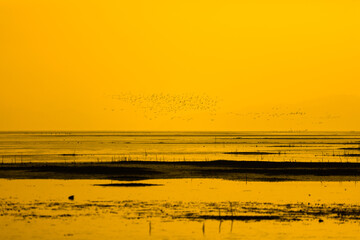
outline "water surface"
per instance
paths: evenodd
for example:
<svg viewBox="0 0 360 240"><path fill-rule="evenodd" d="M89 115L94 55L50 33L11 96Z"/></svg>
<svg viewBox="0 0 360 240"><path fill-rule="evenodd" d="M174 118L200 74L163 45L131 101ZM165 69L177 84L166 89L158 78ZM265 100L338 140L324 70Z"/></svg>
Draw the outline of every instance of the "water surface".
<svg viewBox="0 0 360 240"><path fill-rule="evenodd" d="M302 132L298 133L280 132L1 132L0 137L0 161L9 163L16 162L79 162L123 161L132 160L159 161L193 161L216 160L222 159L233 160L278 161L349 162L358 162L360 158L360 133L356 132Z"/></svg>

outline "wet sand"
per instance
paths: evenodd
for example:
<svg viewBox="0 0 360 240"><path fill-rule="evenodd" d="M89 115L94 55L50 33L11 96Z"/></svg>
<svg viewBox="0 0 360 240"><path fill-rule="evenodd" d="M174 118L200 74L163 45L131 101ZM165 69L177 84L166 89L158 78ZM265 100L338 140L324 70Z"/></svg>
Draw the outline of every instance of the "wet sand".
<svg viewBox="0 0 360 240"><path fill-rule="evenodd" d="M15 179L100 179L123 180L130 181L135 180L158 179L199 178L208 178L225 179L245 181L326 181L360 181L360 163L346 163L332 162L328 163L294 162L245 161L236 161L216 160L218 161L186 162L132 161L127 161L95 163L27 163L5 164L0 164L0 178Z"/></svg>
<svg viewBox="0 0 360 240"><path fill-rule="evenodd" d="M358 184L351 182L247 182L216 179L177 179L143 180L133 187L134 182L115 182L108 180L16 180L0 179L0 190L3 194L0 198L0 228L7 230L0 232L1 239L97 239L101 238L136 239L285 239L323 239L357 239L359 235L359 216L360 212ZM76 199L68 200L69 194L74 194ZM117 183L120 187L106 187Z"/></svg>
<svg viewBox="0 0 360 240"><path fill-rule="evenodd" d="M260 221L264 220L285 221L295 221L326 218L340 221L359 220L360 208L357 200L359 196L358 185L352 182L283 182L279 183L263 182L246 182L214 179L182 179L160 180L145 180L138 182L112 182L106 180L13 180L0 179L0 187L3 192L0 202L0 216L11 216L19 218L50 218L54 219L89 214L96 215L96 211L101 209L109 211L121 218L129 220L143 218L147 219L154 217L171 220L215 220ZM69 194L74 194L74 199L68 199ZM283 194L284 190L287 194Z"/></svg>

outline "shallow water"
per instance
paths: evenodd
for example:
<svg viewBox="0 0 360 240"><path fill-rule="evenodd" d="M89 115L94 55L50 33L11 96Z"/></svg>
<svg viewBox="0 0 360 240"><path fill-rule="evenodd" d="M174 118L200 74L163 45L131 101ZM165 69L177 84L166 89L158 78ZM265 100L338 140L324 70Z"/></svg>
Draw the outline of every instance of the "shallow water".
<svg viewBox="0 0 360 240"><path fill-rule="evenodd" d="M277 132L1 132L0 137L0 160L5 163L20 162L85 162L140 160L151 161L193 161L216 160L222 159L233 160L280 161L347 162L358 162L360 158L360 132L303 132L299 133ZM239 154L224 154L229 152L235 152Z"/></svg>
<svg viewBox="0 0 360 240"><path fill-rule="evenodd" d="M358 239L360 222L360 192L357 182L253 182L212 179L176 179L146 180L139 182L123 182L104 180L14 180L0 179L0 239L199 239ZM230 160L329 162L358 162L360 151L360 132L314 132L292 133L260 132L68 132L14 132L8 133L2 132L0 136L0 160L5 163L34 162L96 162L137 160L154 161L196 161L225 159ZM75 196L74 201L67 199L71 195ZM114 187L110 184L121 184ZM111 186L97 186L103 184Z"/></svg>
<svg viewBox="0 0 360 240"><path fill-rule="evenodd" d="M160 184L160 186L140 187L110 187L94 186L98 184L123 183L105 180L12 180L0 179L0 230L0 239L97 239L101 238L140 239L234 239L242 238L249 239L357 239L359 232L360 198L359 185L355 182L247 182L210 179L178 179L141 181L141 183ZM74 202L67 198L71 195L75 196ZM274 219L261 219L265 216L272 216ZM240 219L241 215L249 218Z"/></svg>

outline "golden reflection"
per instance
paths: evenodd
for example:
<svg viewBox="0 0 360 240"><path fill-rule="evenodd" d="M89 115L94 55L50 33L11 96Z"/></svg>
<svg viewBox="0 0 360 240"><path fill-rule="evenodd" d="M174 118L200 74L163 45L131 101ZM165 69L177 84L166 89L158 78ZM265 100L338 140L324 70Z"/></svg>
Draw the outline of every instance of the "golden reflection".
<svg viewBox="0 0 360 240"><path fill-rule="evenodd" d="M360 48L360 2L355 0L282 0L224 1L156 0L152 1L78 0L0 0L0 235L0 239L304 239L355 239L359 234L359 193L357 184L360 174L360 126L360 80L359 62Z"/></svg>

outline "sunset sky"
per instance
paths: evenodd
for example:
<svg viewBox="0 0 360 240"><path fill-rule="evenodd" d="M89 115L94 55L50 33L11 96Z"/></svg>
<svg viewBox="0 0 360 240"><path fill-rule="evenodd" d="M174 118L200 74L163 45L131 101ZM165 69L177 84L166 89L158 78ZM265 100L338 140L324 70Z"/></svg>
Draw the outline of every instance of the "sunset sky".
<svg viewBox="0 0 360 240"><path fill-rule="evenodd" d="M234 130L238 131L259 130L282 131L297 130L360 130L360 1L302 0L286 1L274 0L224 1L176 0L172 1L58 0L0 0L0 130L202 130Z"/></svg>

